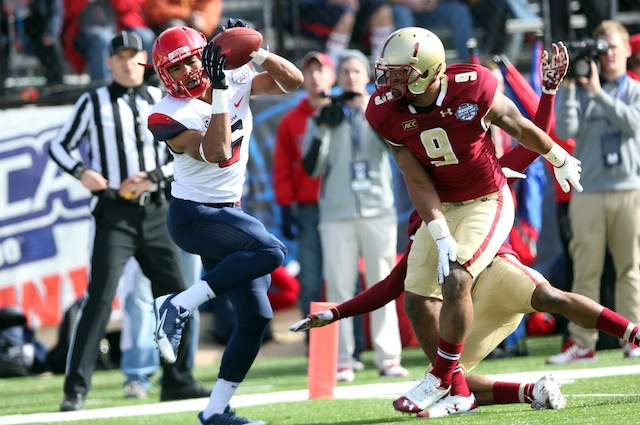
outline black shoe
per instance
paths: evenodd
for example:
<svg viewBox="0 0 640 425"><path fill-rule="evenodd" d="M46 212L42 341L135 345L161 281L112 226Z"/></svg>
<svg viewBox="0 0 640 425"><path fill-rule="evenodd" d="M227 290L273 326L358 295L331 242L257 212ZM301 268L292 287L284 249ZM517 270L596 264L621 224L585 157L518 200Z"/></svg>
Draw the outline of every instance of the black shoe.
<svg viewBox="0 0 640 425"><path fill-rule="evenodd" d="M84 407L84 397L80 394L65 394L64 399L60 406L60 411L73 411L82 410Z"/></svg>
<svg viewBox="0 0 640 425"><path fill-rule="evenodd" d="M187 399L210 397L211 390L204 387L198 382L194 380L188 384L184 385L179 385L169 388L162 387L160 401L169 401Z"/></svg>

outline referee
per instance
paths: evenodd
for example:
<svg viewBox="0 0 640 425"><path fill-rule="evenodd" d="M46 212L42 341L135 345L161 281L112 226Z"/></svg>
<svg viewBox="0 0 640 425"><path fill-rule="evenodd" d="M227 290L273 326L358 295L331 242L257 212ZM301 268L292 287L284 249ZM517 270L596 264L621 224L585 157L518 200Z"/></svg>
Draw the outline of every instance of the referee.
<svg viewBox="0 0 640 425"><path fill-rule="evenodd" d="M99 352L99 342L105 331L114 297L126 262L133 256L151 282L154 297L186 289L178 249L169 236L166 225L167 207L164 191L165 181L173 175L173 162L165 144L158 142L147 128L147 119L150 109L163 95L159 88L144 84L144 68L138 64L147 63L147 55L137 34L123 31L112 39L108 61L114 83L84 92L75 104L74 111L50 146L49 154L62 169L81 181L83 186L94 194L91 205L95 231L88 289L79 319L73 332L67 357L64 387L64 397L60 411L82 410ZM192 377L187 364L191 343L186 342L175 364L163 364L161 399L209 397L210 390L204 388ZM86 146L89 160L86 164L70 154L83 142ZM193 339L192 330L187 325L182 338Z"/></svg>

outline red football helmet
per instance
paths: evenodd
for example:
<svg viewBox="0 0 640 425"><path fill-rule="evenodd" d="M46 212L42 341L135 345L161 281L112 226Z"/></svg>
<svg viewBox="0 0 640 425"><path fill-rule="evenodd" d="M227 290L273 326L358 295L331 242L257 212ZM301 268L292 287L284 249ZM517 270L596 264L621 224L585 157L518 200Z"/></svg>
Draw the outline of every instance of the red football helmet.
<svg viewBox="0 0 640 425"><path fill-rule="evenodd" d="M174 80L168 71L169 67L178 62L194 55L201 59L203 50L207 43L207 38L200 32L187 26L169 28L161 33L154 42L152 53L154 67L169 95L173 97L186 99L198 97L211 86L211 82L203 68L192 72L178 80ZM200 81L198 86L188 89L184 83L190 80Z"/></svg>

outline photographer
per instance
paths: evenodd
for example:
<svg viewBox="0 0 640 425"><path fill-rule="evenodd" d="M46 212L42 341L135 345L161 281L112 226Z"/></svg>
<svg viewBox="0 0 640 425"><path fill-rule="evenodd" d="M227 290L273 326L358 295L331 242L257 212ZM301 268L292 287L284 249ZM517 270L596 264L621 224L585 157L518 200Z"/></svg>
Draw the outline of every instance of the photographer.
<svg viewBox="0 0 640 425"><path fill-rule="evenodd" d="M606 248L610 251L616 271L615 292L615 310L635 323L640 319L640 84L626 75L627 58L631 55L628 32L622 24L608 20L603 22L595 29L593 37L597 40L605 40L609 47L590 62L590 77L565 78L556 100L556 133L563 139L576 138L574 156L582 162L581 182L585 191L581 193L574 192L569 205L569 217L572 233L569 249L574 264L573 271L574 275L572 291L598 301ZM595 350L598 334L595 330L582 328L570 322L569 327L570 336L560 353L547 359L547 363L562 364L595 359ZM624 357L640 358L640 348L625 341L623 347Z"/></svg>
<svg viewBox="0 0 640 425"><path fill-rule="evenodd" d="M386 143L374 131L365 119L365 109L369 99L367 88L370 78L370 64L365 55L357 50L346 50L337 60L337 81L343 95L322 107L307 121L303 151L303 165L308 174L322 177L319 202L320 218L319 228L321 239L327 301L342 303L355 295L359 272L359 256L363 258L366 265L365 284L369 287L387 276L395 265L397 252L397 219L394 204L393 181ZM395 303L391 303L372 313L370 327L372 344L375 351L375 363L382 376L408 376L408 371L400 366L401 344ZM354 381L354 354L353 318L340 321L337 381Z"/></svg>

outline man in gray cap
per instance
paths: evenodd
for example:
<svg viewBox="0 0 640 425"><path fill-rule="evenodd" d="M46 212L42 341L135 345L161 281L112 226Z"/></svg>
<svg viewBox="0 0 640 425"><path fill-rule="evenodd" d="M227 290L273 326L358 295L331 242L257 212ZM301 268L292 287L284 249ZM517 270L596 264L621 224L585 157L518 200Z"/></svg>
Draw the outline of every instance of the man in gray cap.
<svg viewBox="0 0 640 425"><path fill-rule="evenodd" d="M359 278L359 257L363 258L366 266L364 274L365 286L369 287L388 275L395 264L397 252L397 219L394 205L393 180L386 143L373 130L364 118L369 96L367 89L371 74L369 61L363 53L357 50L347 49L337 59L337 82L343 93L343 98L319 109L307 122L303 152L303 163L306 171L312 176L320 176L322 180L319 203L320 215L319 227L323 254L323 267L326 285L326 297L329 302L343 302L354 296ZM407 377L409 372L400 365L401 345L396 307L393 302L371 313L370 330L376 365L381 376ZM337 381L354 381L354 355L355 344L352 319L340 320Z"/></svg>

